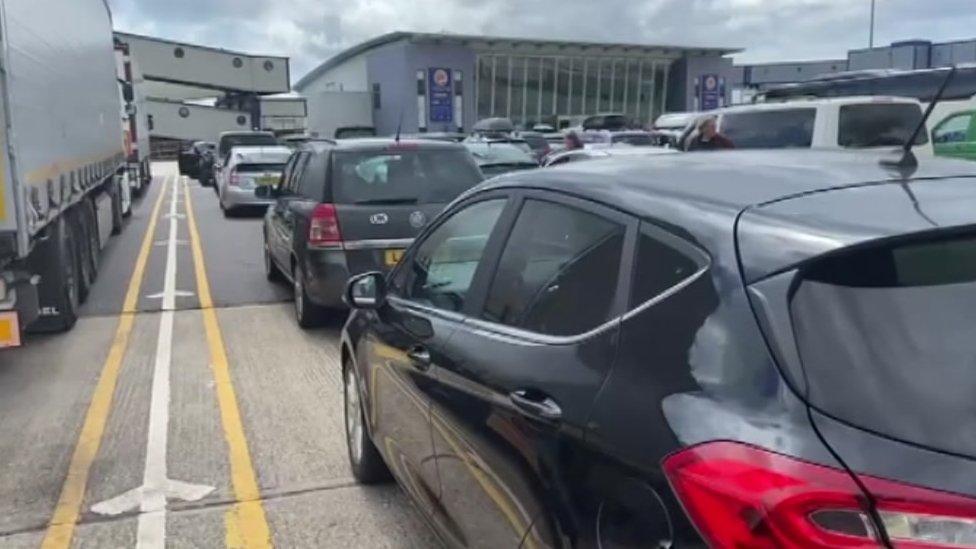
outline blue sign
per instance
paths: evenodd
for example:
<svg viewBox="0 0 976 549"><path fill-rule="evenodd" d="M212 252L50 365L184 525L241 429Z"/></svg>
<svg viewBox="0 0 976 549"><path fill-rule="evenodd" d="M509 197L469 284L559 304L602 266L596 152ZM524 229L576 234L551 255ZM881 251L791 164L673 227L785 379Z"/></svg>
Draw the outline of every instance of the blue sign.
<svg viewBox="0 0 976 549"><path fill-rule="evenodd" d="M442 122L449 123L453 121L453 93L451 69L439 68L429 68L428 98L429 100L429 117L432 122Z"/></svg>
<svg viewBox="0 0 976 549"><path fill-rule="evenodd" d="M714 74L701 75L699 86L700 94L700 107L702 111L716 109L721 106L721 100L724 95L724 81Z"/></svg>

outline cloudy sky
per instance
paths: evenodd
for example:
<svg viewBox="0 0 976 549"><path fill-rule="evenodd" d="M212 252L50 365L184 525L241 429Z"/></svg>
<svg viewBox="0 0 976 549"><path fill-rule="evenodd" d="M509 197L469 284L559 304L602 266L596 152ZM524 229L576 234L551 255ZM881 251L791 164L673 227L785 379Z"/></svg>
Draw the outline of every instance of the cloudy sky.
<svg viewBox="0 0 976 549"><path fill-rule="evenodd" d="M111 0L116 29L255 53L291 56L294 80L341 49L392 30L486 34L503 36L684 45L741 47L746 50L736 58L742 63L844 57L848 49L867 46L870 0ZM876 45L914 37L938 40L976 38L976 0L877 0Z"/></svg>

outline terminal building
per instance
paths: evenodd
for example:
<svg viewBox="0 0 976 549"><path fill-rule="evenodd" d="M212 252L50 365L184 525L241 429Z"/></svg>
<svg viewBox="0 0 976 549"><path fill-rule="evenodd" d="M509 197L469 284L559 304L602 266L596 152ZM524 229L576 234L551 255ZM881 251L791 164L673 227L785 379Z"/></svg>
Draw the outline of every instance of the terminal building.
<svg viewBox="0 0 976 549"><path fill-rule="evenodd" d="M334 56L297 81L293 90L307 99L309 130L329 138L338 127L373 126L379 135L394 133L399 126L403 132L468 132L477 120L489 117L509 117L517 126L530 127L537 123L564 125L584 115L605 112L625 113L646 124L662 112L714 108L728 103L734 77L742 72L734 67L730 55L740 50L729 48L706 48L665 45L598 43L401 32L393 32L359 44Z"/></svg>

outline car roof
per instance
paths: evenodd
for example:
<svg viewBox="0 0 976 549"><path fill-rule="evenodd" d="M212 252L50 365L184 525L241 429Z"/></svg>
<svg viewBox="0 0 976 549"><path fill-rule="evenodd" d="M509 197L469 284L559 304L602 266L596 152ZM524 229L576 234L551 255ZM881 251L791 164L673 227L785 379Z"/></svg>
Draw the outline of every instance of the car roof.
<svg viewBox="0 0 976 549"><path fill-rule="evenodd" d="M823 105L875 104L888 104L895 103L920 105L918 100L904 97L884 96L849 96L847 97L821 98L798 98L787 101L781 101L736 105L697 114L704 116L715 114L772 110L779 110L799 108L813 108Z"/></svg>
<svg viewBox="0 0 976 549"><path fill-rule="evenodd" d="M677 154L625 155L574 163L495 178L477 189L512 187L540 188L575 195L602 203L637 216L675 225L693 233L710 230L707 226L718 224L724 233L730 233L736 217L746 208L820 191L890 181L904 181L904 174L880 164L882 158L896 158L888 151L798 150L754 150L697 152ZM917 179L956 177L976 177L976 164L965 161L924 157L911 177Z"/></svg>
<svg viewBox="0 0 976 549"><path fill-rule="evenodd" d="M232 157L232 161L239 160L242 162L278 162L283 158L289 157L293 151L289 147L283 146L235 146L230 149Z"/></svg>
<svg viewBox="0 0 976 549"><path fill-rule="evenodd" d="M317 152L326 150L349 151L369 151L382 150L399 147L405 150L410 149L433 150L464 150L464 146L459 143L428 139L411 139L403 138L398 141L391 137L382 138L376 137L341 139L333 142L325 141L312 141L302 144L302 148L310 148Z"/></svg>

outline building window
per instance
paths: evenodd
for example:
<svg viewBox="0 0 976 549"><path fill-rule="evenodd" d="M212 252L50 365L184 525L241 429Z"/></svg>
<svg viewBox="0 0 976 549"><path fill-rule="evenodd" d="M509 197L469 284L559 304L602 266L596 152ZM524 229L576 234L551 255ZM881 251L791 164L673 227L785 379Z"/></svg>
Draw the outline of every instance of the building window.
<svg viewBox="0 0 976 549"><path fill-rule="evenodd" d="M526 59L523 57L511 57L509 66L510 82L509 90L510 101L508 113L508 117L512 120L513 124L518 125L523 122L523 109L525 102L526 66Z"/></svg>
<svg viewBox="0 0 976 549"><path fill-rule="evenodd" d="M526 78L525 95L525 102L523 106L523 111L522 122L527 130L531 127L538 122L541 105L541 98L540 65L541 59L537 58L526 58L525 74Z"/></svg>
<svg viewBox="0 0 976 549"><path fill-rule="evenodd" d="M498 56L494 58L494 86L493 90L494 96L492 112L492 116L499 117L508 117L509 113L508 108L511 91L510 80L509 57L505 56Z"/></svg>
<svg viewBox="0 0 976 549"><path fill-rule="evenodd" d="M372 101L373 109L377 110L381 109L381 88L380 83L372 83Z"/></svg>
<svg viewBox="0 0 976 549"><path fill-rule="evenodd" d="M493 65L494 57L484 56L480 56L478 60L477 70L476 74L477 114L478 119L488 118L492 116L492 105L493 95L495 88Z"/></svg>

